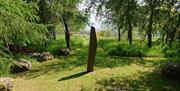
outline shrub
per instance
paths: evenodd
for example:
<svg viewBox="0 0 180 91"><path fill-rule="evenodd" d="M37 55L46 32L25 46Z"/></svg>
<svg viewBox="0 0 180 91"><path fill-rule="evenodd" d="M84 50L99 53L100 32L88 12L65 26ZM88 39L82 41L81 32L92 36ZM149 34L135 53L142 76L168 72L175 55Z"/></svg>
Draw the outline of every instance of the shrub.
<svg viewBox="0 0 180 91"><path fill-rule="evenodd" d="M166 45L163 50L164 56L167 57L174 57L179 58L180 56L180 43L179 42L175 42L171 45L173 46L170 46Z"/></svg>
<svg viewBox="0 0 180 91"><path fill-rule="evenodd" d="M62 38L58 38L58 40L53 40L46 49L46 51L52 52L51 53L56 55L58 52L60 48L66 48L66 42L64 38L65 37L60 37ZM72 38L71 36L71 43L70 41L72 50L79 48L82 48L83 46L87 46L85 45L89 43L86 43L89 41L86 41L86 36L84 39L77 37L73 36Z"/></svg>
<svg viewBox="0 0 180 91"><path fill-rule="evenodd" d="M89 41L88 42L86 37L82 38L77 37L73 37L71 41L71 47L76 49L77 48L82 48L82 47L87 45Z"/></svg>
<svg viewBox="0 0 180 91"><path fill-rule="evenodd" d="M11 59L5 57L1 57L0 55L0 70L1 68L0 72L0 76L6 76L9 72L10 67L11 65L11 61L12 63Z"/></svg>
<svg viewBox="0 0 180 91"><path fill-rule="evenodd" d="M164 56L162 50L165 48L161 46L162 45L156 44L151 48L149 48L145 45L147 44L143 42L133 41L133 44L131 45L129 45L127 41L121 41L119 42L115 40L111 39L103 39L98 42L98 43L101 48L103 48L106 53L112 56L119 56L134 57L160 57Z"/></svg>
<svg viewBox="0 0 180 91"><path fill-rule="evenodd" d="M121 56L136 57L140 57L144 56L143 49L141 47L134 45L123 44L119 44L114 46L108 47L109 50L106 52L110 55Z"/></svg>
<svg viewBox="0 0 180 91"><path fill-rule="evenodd" d="M11 55L8 50L0 46L0 78L2 76L6 76L9 72L12 61L12 59Z"/></svg>

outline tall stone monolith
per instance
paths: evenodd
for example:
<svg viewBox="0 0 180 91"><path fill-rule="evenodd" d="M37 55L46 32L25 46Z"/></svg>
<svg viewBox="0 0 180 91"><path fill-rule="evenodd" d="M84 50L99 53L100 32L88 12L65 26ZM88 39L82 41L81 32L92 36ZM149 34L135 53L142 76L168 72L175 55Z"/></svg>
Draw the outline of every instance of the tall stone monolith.
<svg viewBox="0 0 180 91"><path fill-rule="evenodd" d="M94 63L96 54L97 46L97 41L95 28L92 26L91 27L90 36L89 49L88 59L87 68L87 72L92 72L93 70Z"/></svg>

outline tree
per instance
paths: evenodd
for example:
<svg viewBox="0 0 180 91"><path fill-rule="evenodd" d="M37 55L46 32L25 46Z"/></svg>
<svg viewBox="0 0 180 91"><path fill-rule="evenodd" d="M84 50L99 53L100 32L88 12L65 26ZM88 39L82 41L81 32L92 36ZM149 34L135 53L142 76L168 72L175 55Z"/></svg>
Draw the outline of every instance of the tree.
<svg viewBox="0 0 180 91"><path fill-rule="evenodd" d="M67 47L68 48L70 49L70 30L73 31L78 31L83 28L84 28L86 24L84 23L87 21L87 17L83 15L83 14L77 7L81 0L30 0L27 2L34 2L38 3L39 8L39 12L38 15L40 18L40 19L39 23L45 25L47 28L49 32L50 36L52 36L54 40L55 38L56 40L56 34L55 29L56 25L59 25L61 23L63 27L65 32L65 36Z"/></svg>
<svg viewBox="0 0 180 91"><path fill-rule="evenodd" d="M56 14L57 12L62 25L64 26L65 34L66 44L68 49L71 49L70 44L70 30L74 31L72 30L76 31L80 30L80 29L85 27L85 23L87 22L87 17L80 12L77 7L77 4L80 3L80 0L56 0L55 3L54 7L58 8L55 10Z"/></svg>
<svg viewBox="0 0 180 91"><path fill-rule="evenodd" d="M1 0L0 21L0 40L4 41L4 43L8 48L8 44L14 44L20 46L27 46L27 45L35 43L36 44L41 44L47 41L47 39L45 35L47 32L46 33L46 29L43 25L39 24L36 24L35 21L38 21L38 16L36 16L37 12L36 12L38 9L36 4L34 3L28 4L24 1L20 0L13 1L9 0L3 1L5 0Z"/></svg>
<svg viewBox="0 0 180 91"><path fill-rule="evenodd" d="M159 2L158 1L160 0L148 0L146 1L148 9L146 9L150 11L149 18L149 20L148 25L149 23L147 32L148 40L148 46L149 48L152 47L152 36L153 24L154 20L153 19L155 15L155 8L158 7Z"/></svg>
<svg viewBox="0 0 180 91"><path fill-rule="evenodd" d="M149 48L152 47L152 39L153 35L155 35L160 38L165 39L168 43L170 46L178 34L179 24L179 9L180 5L178 1L179 0L92 0L89 4L87 11L91 11L92 10L90 9L95 7L98 13L96 14L101 17L103 18L101 20L105 19L105 22L112 27L116 26L118 30L118 39L120 42L120 37L124 31L128 30L127 31L129 43L130 45L132 42L132 34L135 29L139 32L144 39L147 37L147 44Z"/></svg>
<svg viewBox="0 0 180 91"><path fill-rule="evenodd" d="M175 37L178 26L178 5L177 0L145 0L144 3L145 3L144 8L145 8L147 13L146 15L150 17L144 19L148 20L147 24L144 24L145 26L147 25L147 29L148 43L148 47L151 47L152 45L152 35L154 32L158 33L157 36L158 34L163 41L165 38L166 44L169 40L170 45L172 40L173 42L174 37ZM145 16L145 13L144 14Z"/></svg>
<svg viewBox="0 0 180 91"><path fill-rule="evenodd" d="M98 15L104 18L104 17L106 18L106 22L110 23L111 24L116 25L116 26L118 30L118 39L120 42L121 30L122 29L128 30L128 36L129 44L132 44L132 34L133 26L136 25L136 18L137 14L136 12L137 8L138 4L137 6L137 1L135 0L105 0L107 1L99 0L95 0L91 2L92 4L97 3L101 3L96 5L95 6L99 7L97 9Z"/></svg>
<svg viewBox="0 0 180 91"><path fill-rule="evenodd" d="M161 16L165 16L161 18L164 18L162 19L166 21L162 22L162 30L165 30L160 32L162 32L162 39L165 39L166 43L170 45L171 47L171 45L175 39L178 35L178 29L180 26L180 12L178 11L180 7L180 5L179 5L177 0L166 0L168 1L164 1L162 7L161 5L160 12Z"/></svg>
<svg viewBox="0 0 180 91"><path fill-rule="evenodd" d="M148 37L148 47L151 47L152 45L152 30L153 20L154 14L155 4L156 0L149 0L150 12L149 24L147 33Z"/></svg>
<svg viewBox="0 0 180 91"><path fill-rule="evenodd" d="M56 39L56 34L55 27L59 22L58 15L57 15L55 11L54 13L54 7L55 9L54 4L55 0L41 0L37 1L33 0L33 1L38 2L39 10L39 14L38 14L40 18L40 19L39 23L44 24L47 28L51 37L52 35L54 40Z"/></svg>

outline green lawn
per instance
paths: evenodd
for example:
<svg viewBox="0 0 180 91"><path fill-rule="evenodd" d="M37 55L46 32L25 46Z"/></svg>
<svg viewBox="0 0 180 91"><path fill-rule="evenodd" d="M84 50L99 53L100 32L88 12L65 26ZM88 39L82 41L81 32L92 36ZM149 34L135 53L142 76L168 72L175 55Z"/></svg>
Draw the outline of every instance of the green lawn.
<svg viewBox="0 0 180 91"><path fill-rule="evenodd" d="M87 74L85 73L86 69L87 53L87 48L82 48L84 49L78 49L72 54L66 57L57 57L53 60L41 63L38 62L34 59L30 59L32 62L33 66L33 70L28 72L10 75L15 78L15 86L13 91L108 91L113 91L117 88L121 88L126 89L130 91L180 91L180 83L175 81L170 80L161 76L159 72L159 65L167 61L169 59L161 58L150 58L128 57L115 57L109 56L103 52L100 48L98 49L96 59L94 72Z"/></svg>

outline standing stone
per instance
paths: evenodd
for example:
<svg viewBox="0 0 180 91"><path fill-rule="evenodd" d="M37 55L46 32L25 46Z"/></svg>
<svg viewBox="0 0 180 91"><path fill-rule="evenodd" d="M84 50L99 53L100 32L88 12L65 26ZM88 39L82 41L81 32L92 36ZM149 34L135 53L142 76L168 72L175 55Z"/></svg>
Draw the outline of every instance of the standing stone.
<svg viewBox="0 0 180 91"><path fill-rule="evenodd" d="M92 72L93 70L94 62L97 48L97 41L95 28L93 26L91 27L90 36L89 48L88 61L87 68L87 72Z"/></svg>

